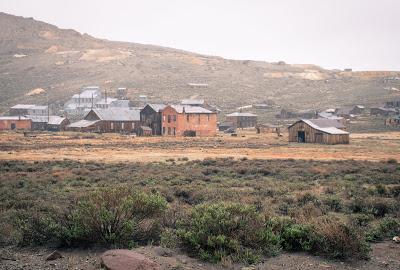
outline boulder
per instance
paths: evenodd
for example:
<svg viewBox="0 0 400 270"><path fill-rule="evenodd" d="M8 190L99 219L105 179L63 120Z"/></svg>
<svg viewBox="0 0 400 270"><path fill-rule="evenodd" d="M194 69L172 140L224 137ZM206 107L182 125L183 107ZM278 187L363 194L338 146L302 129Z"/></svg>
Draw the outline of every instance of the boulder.
<svg viewBox="0 0 400 270"><path fill-rule="evenodd" d="M62 258L61 252L60 254L58 251L53 251L53 252L45 258L47 259L45 260L50 261Z"/></svg>
<svg viewBox="0 0 400 270"><path fill-rule="evenodd" d="M101 264L105 269L112 270L160 270L158 264L141 254L130 250L122 249L116 249L114 250L109 250L101 255Z"/></svg>

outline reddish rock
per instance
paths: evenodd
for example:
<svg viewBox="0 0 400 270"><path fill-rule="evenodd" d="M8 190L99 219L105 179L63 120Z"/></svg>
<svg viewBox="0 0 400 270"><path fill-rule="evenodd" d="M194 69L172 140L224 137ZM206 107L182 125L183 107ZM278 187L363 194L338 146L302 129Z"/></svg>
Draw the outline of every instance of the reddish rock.
<svg viewBox="0 0 400 270"><path fill-rule="evenodd" d="M102 266L109 270L158 270L160 269L157 263L149 259L143 255L133 251L129 250L119 249L111 250L107 251L101 255L101 262Z"/></svg>

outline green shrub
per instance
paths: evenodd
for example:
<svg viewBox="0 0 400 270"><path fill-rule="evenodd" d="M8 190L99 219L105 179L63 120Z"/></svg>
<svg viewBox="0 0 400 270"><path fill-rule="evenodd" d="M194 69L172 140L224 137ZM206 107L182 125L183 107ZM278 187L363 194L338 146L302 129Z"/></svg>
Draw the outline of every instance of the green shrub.
<svg viewBox="0 0 400 270"><path fill-rule="evenodd" d="M63 242L68 245L101 243L107 245L132 245L133 242L143 242L156 239L159 235L159 224L158 220L166 208L167 204L164 198L158 195L141 193L130 190L126 188L118 188L112 189L108 188L90 194L75 205L71 211L67 214L62 229L60 237Z"/></svg>
<svg viewBox="0 0 400 270"><path fill-rule="evenodd" d="M283 227L281 234L283 248L288 251L311 251L313 244L312 233L312 229L310 226L301 224L289 224Z"/></svg>
<svg viewBox="0 0 400 270"><path fill-rule="evenodd" d="M396 218L394 218L386 217L379 221L379 223L371 228L367 233L366 236L367 241L374 242L381 241L388 237L392 237L400 234L400 219Z"/></svg>
<svg viewBox="0 0 400 270"><path fill-rule="evenodd" d="M171 248L177 248L179 245L179 239L177 234L176 231L168 228L164 230L163 230L160 237L160 244L162 247Z"/></svg>
<svg viewBox="0 0 400 270"><path fill-rule="evenodd" d="M329 210L336 212L340 212L342 209L343 208L342 201L339 197L334 195L329 195L331 196L327 196L323 201L324 205L326 205L327 206Z"/></svg>
<svg viewBox="0 0 400 270"><path fill-rule="evenodd" d="M260 214L256 211L254 206L235 204L218 203L216 204L200 205L193 208L189 216L177 222L178 234L184 246L204 260L215 262L221 261L229 257L232 261L239 261L250 264L258 261L261 255L274 253L278 248L279 241L272 231L266 230L264 220Z"/></svg>

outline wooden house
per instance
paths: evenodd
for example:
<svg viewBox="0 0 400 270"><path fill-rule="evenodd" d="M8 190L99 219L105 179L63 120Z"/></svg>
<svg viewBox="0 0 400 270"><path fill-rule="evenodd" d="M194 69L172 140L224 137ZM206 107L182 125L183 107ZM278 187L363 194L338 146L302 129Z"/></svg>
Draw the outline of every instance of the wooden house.
<svg viewBox="0 0 400 270"><path fill-rule="evenodd" d="M0 117L0 130L30 130L32 126L32 120L26 117L22 116L3 116L5 117Z"/></svg>
<svg viewBox="0 0 400 270"><path fill-rule="evenodd" d="M188 136L190 133L190 136L215 136L217 131L217 115L216 113L201 107L197 106L169 105L162 110L162 134L165 136Z"/></svg>
<svg viewBox="0 0 400 270"><path fill-rule="evenodd" d="M100 126L100 132L109 133L131 133L135 132L135 128L138 128L140 125L140 110L136 109L116 108L110 108L106 109L93 109L85 116L84 120L91 121L100 121L99 128Z"/></svg>
<svg viewBox="0 0 400 270"><path fill-rule="evenodd" d="M142 126L146 126L150 127L152 131L152 135L162 135L162 110L167 106L163 104L147 104L140 112L140 122Z"/></svg>
<svg viewBox="0 0 400 270"><path fill-rule="evenodd" d="M386 102L385 107L392 108L400 108L400 98L396 98L398 99L394 99Z"/></svg>
<svg viewBox="0 0 400 270"><path fill-rule="evenodd" d="M242 128L255 127L257 124L257 115L251 113L235 112L234 113L228 114L226 117L226 122L228 122L232 123L234 127L238 128Z"/></svg>
<svg viewBox="0 0 400 270"><path fill-rule="evenodd" d="M311 143L330 144L349 144L349 133L344 130L346 127L339 122L335 120L325 119L312 119L308 120L302 119L289 126L289 142Z"/></svg>

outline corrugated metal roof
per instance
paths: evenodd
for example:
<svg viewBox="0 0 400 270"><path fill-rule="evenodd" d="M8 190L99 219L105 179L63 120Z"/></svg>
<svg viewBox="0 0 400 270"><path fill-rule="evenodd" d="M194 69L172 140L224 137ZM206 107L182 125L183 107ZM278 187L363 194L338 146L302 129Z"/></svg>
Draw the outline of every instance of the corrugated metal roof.
<svg viewBox="0 0 400 270"><path fill-rule="evenodd" d="M322 112L318 114L319 117L327 119L336 120L342 120L345 118L337 116L332 113L324 112Z"/></svg>
<svg viewBox="0 0 400 270"><path fill-rule="evenodd" d="M345 128L345 126L340 122L337 120L333 119L317 118L319 119L314 119L304 120L303 118L303 121L309 121L316 125L317 126L321 128L335 127L336 128Z"/></svg>
<svg viewBox="0 0 400 270"><path fill-rule="evenodd" d="M216 113L202 107L196 106L192 106L174 105L169 105L179 113L183 113L184 110L186 114L209 114Z"/></svg>
<svg viewBox="0 0 400 270"><path fill-rule="evenodd" d="M0 120L29 120L31 119L24 116L2 116L1 115Z"/></svg>
<svg viewBox="0 0 400 270"><path fill-rule="evenodd" d="M127 108L129 107L129 102L131 101L127 100L117 100L113 101L110 105L110 107L114 107Z"/></svg>
<svg viewBox="0 0 400 270"><path fill-rule="evenodd" d="M82 120L72 123L66 127L73 128L83 128L88 127L95 124L101 120L92 121L86 120Z"/></svg>
<svg viewBox="0 0 400 270"><path fill-rule="evenodd" d="M100 119L100 120L111 121L140 121L140 110L136 109L120 108L109 108L107 109L93 109L93 111L97 114Z"/></svg>
<svg viewBox="0 0 400 270"><path fill-rule="evenodd" d="M92 87L87 87L83 88L81 93L73 95L73 98L96 98L101 96L100 89L99 87L95 86L90 86Z"/></svg>
<svg viewBox="0 0 400 270"><path fill-rule="evenodd" d="M30 104L18 104L10 108L13 109L30 109L36 105Z"/></svg>
<svg viewBox="0 0 400 270"><path fill-rule="evenodd" d="M66 119L65 117L55 116L51 116L50 115L48 124L51 125L59 125Z"/></svg>
<svg viewBox="0 0 400 270"><path fill-rule="evenodd" d="M314 122L316 121L314 120L319 120L321 119L315 119L309 120L303 119L299 121L302 121L309 125L315 129L329 134L336 135L345 135L350 133L345 131L333 126L326 126L322 127ZM338 122L335 120L323 119L320 120L328 120L323 124L327 124L329 122ZM322 121L318 121L321 123L323 123ZM331 123L333 124L335 123Z"/></svg>
<svg viewBox="0 0 400 270"><path fill-rule="evenodd" d="M227 115L225 116L239 116L250 117L254 117L258 116L256 114L248 113L239 112L235 112Z"/></svg>

